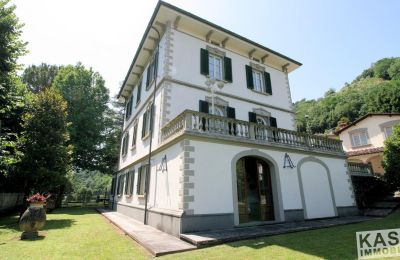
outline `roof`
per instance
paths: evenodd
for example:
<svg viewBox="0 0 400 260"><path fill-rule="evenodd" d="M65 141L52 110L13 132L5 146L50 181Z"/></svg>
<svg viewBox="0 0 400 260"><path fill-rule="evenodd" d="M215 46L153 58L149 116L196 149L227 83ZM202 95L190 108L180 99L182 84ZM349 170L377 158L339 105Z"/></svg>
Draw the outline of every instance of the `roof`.
<svg viewBox="0 0 400 260"><path fill-rule="evenodd" d="M350 157L351 156L363 155L367 154L380 153L384 151L384 148L382 147L378 147L376 148L370 148L359 150L346 152L346 155Z"/></svg>
<svg viewBox="0 0 400 260"><path fill-rule="evenodd" d="M303 64L282 54L255 42L235 33L213 23L200 17L193 14L168 3L161 1L159 1L153 13L138 47L132 62L130 66L127 74L121 87L117 97L120 98L130 76L131 72L134 67L136 63L148 36L150 32L151 27L157 23L157 19L161 8L164 7L188 18L193 19L200 23L211 27L216 30L229 35L229 36L252 45L253 46L262 50L275 57L286 60L290 66L288 66L288 72L292 71Z"/></svg>
<svg viewBox="0 0 400 260"><path fill-rule="evenodd" d="M369 117L376 116L400 116L400 113L369 113L357 119L348 125L342 128L335 132L336 135L340 134L340 133L349 128L355 125L361 121Z"/></svg>

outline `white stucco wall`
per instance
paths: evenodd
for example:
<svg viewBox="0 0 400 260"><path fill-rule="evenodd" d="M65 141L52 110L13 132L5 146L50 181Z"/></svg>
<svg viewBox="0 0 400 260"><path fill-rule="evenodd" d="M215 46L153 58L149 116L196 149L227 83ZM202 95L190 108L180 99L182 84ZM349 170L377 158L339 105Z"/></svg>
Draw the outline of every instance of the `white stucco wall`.
<svg viewBox="0 0 400 260"><path fill-rule="evenodd" d="M179 211L179 204L181 201L179 195L180 184L179 179L182 176L180 168L182 161L180 157L182 150L179 144L176 144L152 156L152 165L150 173L150 179L148 203L148 208L166 209L174 211ZM115 196L117 202L124 205L137 206L144 206L144 197L137 196L138 170L139 166L148 163L145 161L133 165L124 171L119 173L117 177L129 170L135 169L133 195L131 196L122 195L121 197ZM160 171L159 169L162 159L166 155L167 157L167 171Z"/></svg>
<svg viewBox="0 0 400 260"><path fill-rule="evenodd" d="M257 62L251 61L260 65L271 75L272 91L273 95L269 96L258 93L247 88L246 80L245 65L249 65L251 60L247 57L239 55L221 47L216 46L184 33L174 30L174 56L172 78L198 85L205 86L206 76L200 74L200 49L209 46L225 52L227 57L231 58L232 62L232 69L233 83L226 83L226 86L220 91L233 95L241 97L245 97L249 99L290 110L291 110L291 101L288 92L288 87L285 73Z"/></svg>
<svg viewBox="0 0 400 260"><path fill-rule="evenodd" d="M311 219L313 218L334 217L335 215L334 205L331 194L328 173L322 165L315 162L306 162L302 164L300 170L301 174L304 193L305 206L307 213L307 217Z"/></svg>
<svg viewBox="0 0 400 260"><path fill-rule="evenodd" d="M356 124L356 125L352 126L340 133L339 137L343 142L343 148L346 152L351 151L355 151L364 149L369 148L384 147L384 140L386 139L385 134L380 126L382 124L393 121L399 121L400 124L400 115L394 115L390 116L386 115L374 115L366 118ZM362 128L367 128L369 140L368 139L369 145L367 146L357 147L353 147L351 142L351 138L349 132L359 129L364 129Z"/></svg>
<svg viewBox="0 0 400 260"><path fill-rule="evenodd" d="M191 191L194 196L194 201L189 204L194 210L194 214L206 214L231 213L235 210L233 209L232 178L232 172L231 168L232 158L239 153L251 149L231 144L216 144L208 142L196 141L190 141L195 148L193 153L195 158L195 163L193 167L195 175L189 178L195 183L195 188ZM283 206L283 210L302 209L302 205L299 181L296 168L283 168L283 163L285 151L267 149L257 149L261 152L273 158L278 166L278 173L272 174L279 174L280 184ZM312 155L326 164L330 171L334 195L337 207L341 207L354 206L354 199L352 198L351 185L347 174L346 176L345 159L316 156ZM311 156L308 154L297 152L287 151L295 165L302 159ZM320 178L310 178L307 184L311 186L320 186ZM305 169L315 175L325 173L319 171L321 167L305 168ZM313 194L318 198L319 195L317 191Z"/></svg>

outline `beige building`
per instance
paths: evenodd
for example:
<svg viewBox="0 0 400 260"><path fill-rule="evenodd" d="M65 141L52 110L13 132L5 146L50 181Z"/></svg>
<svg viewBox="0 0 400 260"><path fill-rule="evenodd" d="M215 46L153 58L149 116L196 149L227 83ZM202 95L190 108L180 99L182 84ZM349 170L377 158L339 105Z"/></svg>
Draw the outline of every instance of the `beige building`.
<svg viewBox="0 0 400 260"><path fill-rule="evenodd" d="M393 126L400 123L400 113L370 113L358 119L352 123L338 131L336 133L343 142L343 148L347 155L349 162L367 163L371 163L374 173L384 174L384 170L382 166L382 155L384 147L384 140L391 135L393 130Z"/></svg>

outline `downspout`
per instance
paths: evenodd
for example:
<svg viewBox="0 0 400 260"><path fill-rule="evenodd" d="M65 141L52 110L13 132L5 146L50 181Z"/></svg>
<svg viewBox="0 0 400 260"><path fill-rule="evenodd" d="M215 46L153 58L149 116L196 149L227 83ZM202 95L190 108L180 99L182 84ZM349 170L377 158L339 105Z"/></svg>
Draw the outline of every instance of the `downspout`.
<svg viewBox="0 0 400 260"><path fill-rule="evenodd" d="M151 168L151 158L152 148L153 132L154 124L153 119L154 121L154 116L155 110L154 112L155 101L157 86L157 79L158 63L158 59L157 61L157 68L154 69L154 85L152 103L152 107L150 115L150 129L149 133L150 137L149 149L147 171L146 170L145 181L145 199L144 220L144 224L147 225L147 217L148 211L147 206L148 200L149 180ZM158 30L153 26L150 28L155 30L158 36L157 46L157 50L156 54L157 54L159 58L159 50L160 34Z"/></svg>

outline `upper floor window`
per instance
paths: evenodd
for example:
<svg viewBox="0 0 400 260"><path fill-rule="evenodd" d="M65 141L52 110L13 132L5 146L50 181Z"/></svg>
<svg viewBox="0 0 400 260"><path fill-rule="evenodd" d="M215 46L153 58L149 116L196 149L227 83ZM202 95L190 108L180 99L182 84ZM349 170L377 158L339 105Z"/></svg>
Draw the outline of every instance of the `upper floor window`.
<svg viewBox="0 0 400 260"><path fill-rule="evenodd" d="M140 79L138 84L137 87L137 95L136 104L138 104L140 102L141 98L141 93L142 83L142 79Z"/></svg>
<svg viewBox="0 0 400 260"><path fill-rule="evenodd" d="M122 147L121 145L122 149L121 150L122 156L125 156L127 154L128 146L129 138L129 134L128 132L124 134L122 141Z"/></svg>
<svg viewBox="0 0 400 260"><path fill-rule="evenodd" d="M152 60L149 64L147 71L147 75L146 88L147 90L149 88L150 84L154 79L156 75L155 75L157 71L158 65L158 52L156 52Z"/></svg>
<svg viewBox="0 0 400 260"><path fill-rule="evenodd" d="M254 90L261 92L266 92L265 90L265 86L262 72L257 70L253 70L252 72L253 76L253 80Z"/></svg>
<svg viewBox="0 0 400 260"><path fill-rule="evenodd" d="M138 123L137 120L134 123L133 129L132 142L132 149L136 146L137 134Z"/></svg>
<svg viewBox="0 0 400 260"><path fill-rule="evenodd" d="M133 97L133 96L132 94L128 101L126 105L126 114L125 112L126 116L126 120L128 120L132 114Z"/></svg>
<svg viewBox="0 0 400 260"><path fill-rule="evenodd" d="M263 71L261 66L256 67L258 68L254 68L252 67L256 65L251 66L247 65L245 67L246 74L247 88L250 89L263 93L264 93L272 95L272 91L271 78L269 73L265 71Z"/></svg>
<svg viewBox="0 0 400 260"><path fill-rule="evenodd" d="M154 109L153 108L154 106L152 105L147 108L148 109L144 112L143 116L142 125L142 138L143 138L147 137L149 133L152 128L153 122L153 118L152 114Z"/></svg>
<svg viewBox="0 0 400 260"><path fill-rule="evenodd" d="M390 137L392 134L393 130L393 126L387 126L383 128L385 135L386 138Z"/></svg>
<svg viewBox="0 0 400 260"><path fill-rule="evenodd" d="M230 58L226 57L224 53L216 48L207 47L209 49L200 49L200 70L201 74L205 75L215 80L223 80L228 82L232 82L232 66Z"/></svg>
<svg viewBox="0 0 400 260"><path fill-rule="evenodd" d="M222 73L223 75L222 68L222 58L218 56L213 54L209 54L209 75L211 79L220 80L222 80Z"/></svg>
<svg viewBox="0 0 400 260"><path fill-rule="evenodd" d="M368 145L368 138L367 131L365 130L360 130L362 131L357 131L350 134L351 138L351 140L353 147L356 147Z"/></svg>

